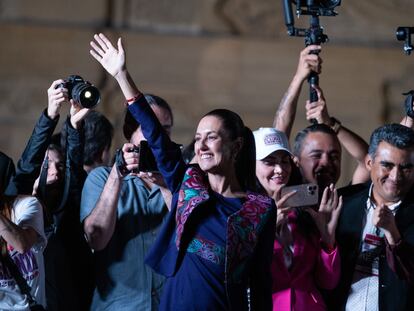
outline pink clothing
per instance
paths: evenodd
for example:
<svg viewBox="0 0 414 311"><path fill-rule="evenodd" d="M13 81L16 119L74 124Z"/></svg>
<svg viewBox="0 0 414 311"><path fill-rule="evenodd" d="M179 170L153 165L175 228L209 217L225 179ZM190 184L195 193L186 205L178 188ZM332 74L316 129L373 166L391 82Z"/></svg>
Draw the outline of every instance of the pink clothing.
<svg viewBox="0 0 414 311"><path fill-rule="evenodd" d="M294 241L293 258L293 262L290 270L287 269L284 260L282 245L275 238L272 265L271 269L273 281L272 295L274 311L300 311L304 310L309 311L321 311L326 310L326 306L320 293L317 288L332 289L336 286L339 281L340 275L340 257L337 248L329 252L322 249L319 236L313 235L309 237L305 237L303 233L296 228L296 218L290 220L292 234Z"/></svg>

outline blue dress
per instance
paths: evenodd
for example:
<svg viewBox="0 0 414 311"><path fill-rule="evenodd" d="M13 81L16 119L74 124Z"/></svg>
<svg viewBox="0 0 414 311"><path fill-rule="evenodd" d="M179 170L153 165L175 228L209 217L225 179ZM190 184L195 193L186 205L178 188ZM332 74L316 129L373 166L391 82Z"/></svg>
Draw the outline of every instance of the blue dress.
<svg viewBox="0 0 414 311"><path fill-rule="evenodd" d="M188 244L187 253L183 258L179 269L173 278L168 278L163 290L163 294L161 300L160 310L228 310L229 307L227 301L224 284L225 260L225 241L227 221L228 217L241 208L242 203L241 199L235 198L226 198L216 193L212 193L211 198L194 217L193 224L194 232L189 233L194 237Z"/></svg>

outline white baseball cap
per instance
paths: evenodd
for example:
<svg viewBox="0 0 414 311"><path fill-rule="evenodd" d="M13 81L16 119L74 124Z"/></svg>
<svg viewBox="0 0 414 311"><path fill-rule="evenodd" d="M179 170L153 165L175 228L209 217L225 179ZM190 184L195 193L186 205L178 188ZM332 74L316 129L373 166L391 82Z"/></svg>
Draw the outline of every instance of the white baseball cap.
<svg viewBox="0 0 414 311"><path fill-rule="evenodd" d="M284 132L279 131L274 128L267 127L269 128L260 128L253 132L255 140L256 152L256 160L261 160L263 159L272 153L279 150L283 150L287 152L292 155L290 149L288 140Z"/></svg>

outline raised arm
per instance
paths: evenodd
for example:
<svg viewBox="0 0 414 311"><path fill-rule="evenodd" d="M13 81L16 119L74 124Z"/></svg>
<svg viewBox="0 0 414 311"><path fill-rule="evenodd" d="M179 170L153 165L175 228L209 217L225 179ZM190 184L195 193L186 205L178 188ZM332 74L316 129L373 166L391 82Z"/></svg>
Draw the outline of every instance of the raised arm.
<svg viewBox="0 0 414 311"><path fill-rule="evenodd" d="M23 228L15 224L9 220L0 213L0 235L7 243L11 245L20 253L24 253L28 251L36 242L38 238L35 230L31 227Z"/></svg>
<svg viewBox="0 0 414 311"><path fill-rule="evenodd" d="M39 243L39 246L44 246L45 240L43 229L43 218L42 207L40 203L36 198L29 196L15 198L18 201L13 202L13 209L12 214L14 216L12 221L2 213L0 213L0 236L10 245L20 253L26 253L30 248Z"/></svg>
<svg viewBox="0 0 414 311"><path fill-rule="evenodd" d="M406 114L401 121L400 124L410 128L413 128L414 123L413 116L414 109L413 104L413 96L414 95L410 94L409 95L406 99L405 104L405 108ZM410 106L411 103L411 108Z"/></svg>
<svg viewBox="0 0 414 311"><path fill-rule="evenodd" d="M414 121L411 117L407 116L404 116L402 120L401 119L400 124L410 128L413 128L414 122Z"/></svg>
<svg viewBox="0 0 414 311"><path fill-rule="evenodd" d="M67 175L69 180L65 180L66 193L68 194L67 200L73 211L79 211L79 207L81 198L81 194L84 182L86 178L86 172L83 168L84 135L83 126L83 120L90 110L86 108L83 108L72 99L70 102L71 106L70 111L70 115L64 125L66 129L66 137L64 138L66 141L66 168L65 170ZM79 219L79 215L73 218L75 219Z"/></svg>
<svg viewBox="0 0 414 311"><path fill-rule="evenodd" d="M90 41L91 48L90 53L102 66L118 83L128 103L131 104L134 98L141 95L141 94L129 73L126 66L126 57L121 38L118 38L117 43L117 48L115 48L106 36L102 34L94 34L94 41Z"/></svg>
<svg viewBox="0 0 414 311"><path fill-rule="evenodd" d="M313 50L320 50L321 46L311 45L301 51L297 70L289 86L280 103L275 115L273 123L273 127L284 132L289 139L295 119L298 99L304 82L312 71L319 73L321 72L322 59L317 55L309 53Z"/></svg>
<svg viewBox="0 0 414 311"><path fill-rule="evenodd" d="M335 131L340 142L349 153L357 162L357 167L354 172L352 179L352 184L364 183L370 179L369 173L365 166L365 158L368 152L368 144L358 135L344 126L337 120L329 115L325 99L322 91L320 87L314 86L315 89L318 95L318 101L310 103L309 99L306 103L306 116L308 120L312 119L316 119L318 123L323 123L331 127Z"/></svg>
<svg viewBox="0 0 414 311"><path fill-rule="evenodd" d="M131 143L125 143L121 150L117 152L116 160L109 174L105 173L105 168L102 167L94 170L90 173L86 181L82 192L81 213L81 220L83 223L83 227L89 246L93 249L99 251L106 247L113 235L117 219L117 209L119 197L124 177L132 171L138 169L138 157L136 152L132 151L135 146Z"/></svg>
<svg viewBox="0 0 414 311"><path fill-rule="evenodd" d="M48 106L42 114L36 124L24 151L19 160L16 167L16 175L13 180L20 194L26 194L31 195L35 181L39 176L44 157L54 131L58 122L61 105L67 100L67 90L65 89L55 88L64 81L60 79L53 82L47 91L48 97Z"/></svg>
<svg viewBox="0 0 414 311"><path fill-rule="evenodd" d="M126 67L126 61L125 52L120 38L117 42L117 47L116 49L104 34L94 35L94 41L91 42L92 49L90 51L91 55L102 65L104 69L116 79L122 91L129 106L129 110L136 120L140 123L142 131L157 161L158 167L170 191L175 192L180 182L184 172L184 163L181 156L181 151L179 146L171 141L169 137L165 131L143 95L139 90L132 79Z"/></svg>

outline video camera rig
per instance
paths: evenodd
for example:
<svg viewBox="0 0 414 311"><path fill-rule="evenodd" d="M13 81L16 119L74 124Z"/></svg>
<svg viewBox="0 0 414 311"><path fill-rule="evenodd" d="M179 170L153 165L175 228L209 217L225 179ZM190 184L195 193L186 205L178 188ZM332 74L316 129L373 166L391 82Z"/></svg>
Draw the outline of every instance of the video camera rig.
<svg viewBox="0 0 414 311"><path fill-rule="evenodd" d="M338 14L333 10L341 4L341 0L282 0L283 2L285 24L287 28L287 32L289 36L304 37L306 46L313 45L311 44L319 45L328 41L329 40L327 35L323 33L323 29L320 25L319 20L319 16L335 16ZM292 9L292 3L296 4L296 14L298 18L301 15L310 15L310 25L309 29L297 28L294 25L294 21ZM312 85L319 85L319 78L317 73L312 72L308 78L308 82L310 86L310 101L313 102L318 100L317 93L312 87ZM318 54L320 51L313 51L314 54ZM313 120L312 123L317 122Z"/></svg>
<svg viewBox="0 0 414 311"><path fill-rule="evenodd" d="M397 40L401 41L405 41L404 44L404 51L406 55L410 55L412 50L413 50L413 47L411 43L411 36L414 32L414 27L411 27L401 26L397 28L396 33Z"/></svg>
<svg viewBox="0 0 414 311"><path fill-rule="evenodd" d="M411 41L411 36L414 32L414 27L400 26L399 26L396 31L396 37L398 41L405 41L404 44L403 50L406 55L410 55L413 49L413 47ZM402 95L406 96L406 98L404 104L405 111L407 116L414 118L413 102L414 96L414 90L410 90L410 91L403 93Z"/></svg>

